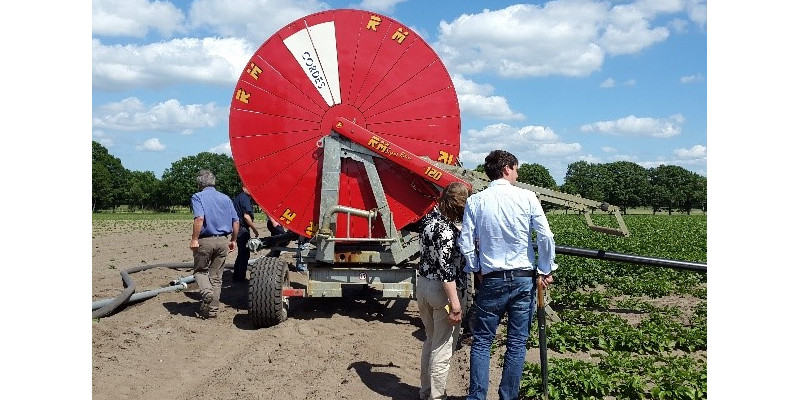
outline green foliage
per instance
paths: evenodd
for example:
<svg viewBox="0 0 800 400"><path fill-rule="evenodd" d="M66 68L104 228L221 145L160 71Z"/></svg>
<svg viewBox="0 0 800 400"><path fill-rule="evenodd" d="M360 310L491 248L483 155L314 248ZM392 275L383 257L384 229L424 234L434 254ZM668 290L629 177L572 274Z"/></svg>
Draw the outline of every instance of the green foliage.
<svg viewBox="0 0 800 400"><path fill-rule="evenodd" d="M629 208L638 207L646 204L647 194L649 185L647 170L643 167L630 161L619 161L604 165L607 176L611 183L607 186L605 201L618 206L623 212Z"/></svg>
<svg viewBox="0 0 800 400"><path fill-rule="evenodd" d="M129 171L124 168L119 158L112 156L105 147L95 141L92 141L92 199L93 211L99 209L118 206L125 200L129 174Z"/></svg>
<svg viewBox="0 0 800 400"><path fill-rule="evenodd" d="M543 165L535 163L531 164L524 163L518 166L518 180L519 182L546 188L555 190L557 187L556 183L547 169Z"/></svg>
<svg viewBox="0 0 800 400"><path fill-rule="evenodd" d="M585 361L560 358L548 363L548 375L559 379L548 379L548 395L551 400L570 399L595 399L599 400L612 393L615 387L615 383L608 374L604 373L597 364ZM520 386L520 398L525 399L540 399L542 394L541 381L541 366L537 364L532 364L525 362L523 369L523 375Z"/></svg>
<svg viewBox="0 0 800 400"><path fill-rule="evenodd" d="M155 176L153 172L149 171L142 172L140 171L131 171L130 176L127 200L127 204L138 205L141 211L146 207L150 209L158 209L160 199L156 196L160 183Z"/></svg>
<svg viewBox="0 0 800 400"><path fill-rule="evenodd" d="M705 210L706 179L698 174L689 171L681 167L672 165L660 165L659 167L651 168L648 172L651 193L649 197L649 203L655 211L659 209L665 209L671 214L673 210L683 211L688 214L693 206L700 206Z"/></svg>
<svg viewBox="0 0 800 400"><path fill-rule="evenodd" d="M113 204L114 192L113 184L111 174L105 165L93 162L92 167L92 209L104 208Z"/></svg>
<svg viewBox="0 0 800 400"><path fill-rule="evenodd" d="M582 197L602 201L606 198L604 188L607 187L606 180L605 169L599 164L592 164L585 161L580 161L569 164L562 189L562 190L568 193L575 194L580 194Z"/></svg>
<svg viewBox="0 0 800 400"><path fill-rule="evenodd" d="M92 141L92 211L108 210L117 211L117 207L127 204L129 208L169 211L178 206L188 206L190 196L196 190L195 175L199 169L208 168L217 175L217 190L233 197L239 192L241 181L232 158L226 155L204 152L178 160L165 170L160 181L152 171L130 171L124 168L120 160L112 155L98 142ZM590 164L584 161L570 164L563 187L559 189L549 171L540 164L520 164L519 181L542 187L559 190L619 206L624 212L630 207L649 206L656 210L688 210L706 207L706 178L677 167L668 170L669 174L653 174L659 183L656 187L642 180L641 167L629 162L618 162L607 164ZM545 203L543 207L547 210L562 207ZM484 165L480 164L474 170L484 173Z"/></svg>
<svg viewBox="0 0 800 400"><path fill-rule="evenodd" d="M593 164L582 160L569 165L561 190L567 193L576 194L598 201L604 201L617 206L624 212L629 208L644 206L651 206L654 213L659 210L676 211L690 212L692 208L706 209L706 178L678 166L670 165L662 165L656 168L646 169L632 162L622 161L603 164Z"/></svg>
<svg viewBox="0 0 800 400"><path fill-rule="evenodd" d="M557 296L552 299L558 303L558 304L565 307L574 308L608 309L611 302L610 296L608 292L593 291L587 292L572 291L568 292L559 291Z"/></svg>
<svg viewBox="0 0 800 400"><path fill-rule="evenodd" d="M707 321L706 274L695 272L561 255L557 255L556 284L550 288L551 305L557 312L562 322L550 322L546 328L548 348L568 357L551 357L548 363L549 399L670 399L691 400L707 398L707 366L705 360L707 345ZM702 215L674 215L670 216L630 215L625 218L632 235L626 238L587 231L582 216L553 214L548 216L557 244L665 259L705 262L707 256L706 217ZM541 371L539 365L526 363L521 384L522 399L541 399ZM538 347L538 330L534 321L527 344L529 349ZM679 298L692 307L679 307L656 299ZM581 353L592 355L589 361L569 355Z"/></svg>
<svg viewBox="0 0 800 400"><path fill-rule="evenodd" d="M185 157L173 163L162 175L161 194L170 205L189 205L192 194L198 191L196 176L201 169L210 169L216 176L216 189L232 197L237 194L241 186L241 181L236 170L231 157L226 155L207 152L202 152L195 156Z"/></svg>
<svg viewBox="0 0 800 400"><path fill-rule="evenodd" d="M707 398L707 365L704 360L685 355L674 356L668 355L647 355L641 356L623 352L611 352L590 361L585 361L567 358L555 358L548 361L548 397L553 400L560 399L654 399L697 400ZM542 398L541 375L541 365L525 362L523 369L523 375L520 386L520 398L527 400Z"/></svg>

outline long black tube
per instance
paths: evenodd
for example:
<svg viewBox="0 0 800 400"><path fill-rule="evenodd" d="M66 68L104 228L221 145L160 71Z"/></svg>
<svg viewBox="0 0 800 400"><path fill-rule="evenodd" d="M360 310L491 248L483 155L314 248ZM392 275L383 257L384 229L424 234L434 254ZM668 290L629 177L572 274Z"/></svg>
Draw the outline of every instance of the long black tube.
<svg viewBox="0 0 800 400"><path fill-rule="evenodd" d="M540 275L537 279L537 311L538 333L541 368L543 399L548 400L549 396L548 387L548 374L547 351L547 343L545 319L544 288L542 281L543 278Z"/></svg>
<svg viewBox="0 0 800 400"><path fill-rule="evenodd" d="M120 272L123 281L124 289L113 301L98 309L92 312L92 318L99 318L104 317L110 314L119 307L127 302L135 292L136 288L136 284L128 274L158 267L176 269L193 268L193 263L171 263L166 264L146 265L129 268Z"/></svg>
<svg viewBox="0 0 800 400"><path fill-rule="evenodd" d="M554 250L558 254L570 255L580 257L622 262L662 267L667 268L705 273L707 272L707 265L703 263L687 261L667 259L619 253L609 252L602 250L598 250L575 247L556 245Z"/></svg>

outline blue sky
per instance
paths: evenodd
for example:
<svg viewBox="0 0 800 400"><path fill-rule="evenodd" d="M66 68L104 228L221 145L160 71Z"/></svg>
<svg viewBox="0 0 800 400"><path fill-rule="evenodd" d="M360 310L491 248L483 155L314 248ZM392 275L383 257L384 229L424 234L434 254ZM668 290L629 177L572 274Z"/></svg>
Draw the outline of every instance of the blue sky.
<svg viewBox="0 0 800 400"><path fill-rule="evenodd" d="M798 271L789 261L798 240L784 231L800 223L791 209L762 207L751 199L787 199L795 173L797 102L792 97L800 88L800 60L794 52L799 25L791 3L774 0L754 2L717 1L708 12L708 23L689 12L691 3L660 0L639 3L623 1L585 2L580 12L568 14L573 22L579 15L590 27L583 38L544 38L514 29L513 18L474 20L486 8L489 17L515 3L496 1L420 1L356 3L284 2L279 8L270 2L244 2L262 5L267 11L239 7L235 16L228 6L206 12L215 2L152 3L131 0L118 2L128 8L115 11L105 1L16 3L0 16L6 58L0 66L5 104L4 158L7 188L24 188L21 197L6 196L6 226L30 227L32 220L56 220L55 230L41 225L39 238L14 242L7 282L29 282L32 269L53 264L30 256L46 252L72 270L64 279L44 279L36 285L44 293L64 293L65 312L52 313L45 319L31 317L31 307L9 307L8 321L24 321L25 329L8 329L8 343L23 344L5 350L15 367L10 373L11 393L36 387L39 393L78 393L91 397L91 327L84 319L91 286L91 220L88 207L91 188L91 158L84 134L100 141L131 170L151 170L158 176L176 160L208 150L227 152L227 112L234 85L248 56L280 27L312 12L349 6L379 12L409 25L437 50L457 84L465 141L462 151L487 152L470 142L468 135L499 123L512 127L503 146L527 162L544 164L560 184L566 164L581 159L609 162L626 156L648 167L663 160L709 176L708 250L709 278L709 387L712 398L736 398L747 394L779 399L793 389L794 369L779 366L800 356L795 345L778 351L752 351L730 332L747 332L750 317L758 333L767 332L770 343L794 343L796 335L787 316L795 299ZM582 75L564 75L562 67L545 76L504 76L490 65L479 71L464 71L462 61L442 49L474 50L467 28L480 29L483 59L536 62L529 53L502 54L488 45L493 42L500 48L550 42L552 49L540 49L544 58L564 67L558 50L596 48L602 59ZM580 144L579 154L525 153L550 148L510 135L526 126L549 128L557 138L553 143ZM29 286L12 285L7 297L26 299L33 308L45 310L53 305L49 296L31 296ZM640 4L663 10L616 24L614 8ZM641 127L671 121L673 115L682 115L679 135L664 137ZM589 128L621 125L630 114L633 123L613 136ZM84 345L66 346L52 339L52 326L64 327L65 339ZM614 25L631 34L614 41L607 28ZM62 354L46 365L32 355ZM744 276L758 277L743 292ZM614 42L632 45L623 54ZM52 385L41 386L42 375L48 376ZM683 11L665 12L669 4ZM493 35L514 32L504 40ZM462 14L466 26L455 26ZM760 365L768 368L745 368L741 365ZM94 126L97 118L105 121L102 127ZM186 81L187 75L206 80Z"/></svg>
<svg viewBox="0 0 800 400"><path fill-rule="evenodd" d="M330 9L353 8L376 12L401 22L425 39L444 63L455 85L461 114L461 162L470 169L483 161L486 154L497 147L513 152L524 163L544 164L558 184L562 184L569 163L581 160L598 163L628 160L648 168L664 164L676 165L707 176L707 61L706 2L695 0L598 1L555 0L550 2L381 0L367 0L362 2L301 0L293 1L262 0L239 2L211 0L151 2L146 0L92 1L92 138L102 144L130 170L153 171L158 177L177 160L206 150L231 155L228 137L228 113L233 89L247 61L261 44L283 26L309 14Z"/></svg>

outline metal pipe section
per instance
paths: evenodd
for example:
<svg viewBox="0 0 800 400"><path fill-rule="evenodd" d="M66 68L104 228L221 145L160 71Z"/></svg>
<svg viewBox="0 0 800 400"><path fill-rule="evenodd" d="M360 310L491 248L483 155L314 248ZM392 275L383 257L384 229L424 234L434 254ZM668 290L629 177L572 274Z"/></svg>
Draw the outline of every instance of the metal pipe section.
<svg viewBox="0 0 800 400"><path fill-rule="evenodd" d="M570 255L581 257L646 265L705 273L707 272L707 265L704 263L659 258L619 253L609 252L602 250L597 250L575 247L556 245L554 250L558 254Z"/></svg>
<svg viewBox="0 0 800 400"><path fill-rule="evenodd" d="M172 291L181 291L187 289L189 284L195 282L194 276L187 276L170 282L170 286L138 293L134 293L124 304L133 303L142 300L154 297L160 293ZM96 310L114 301L115 297L97 301L92 303L92 311Z"/></svg>
<svg viewBox="0 0 800 400"><path fill-rule="evenodd" d="M377 217L377 210L363 210L351 207L339 205L333 205L327 209L323 218L322 224L320 228L327 231L331 231L330 226L333 215L337 213L347 213L349 219L350 215L355 215L364 218L368 218L370 224L369 228L371 234L371 220ZM335 232L329 232L330 235L335 235ZM350 236L348 230L348 237ZM349 230L349 223L348 228Z"/></svg>

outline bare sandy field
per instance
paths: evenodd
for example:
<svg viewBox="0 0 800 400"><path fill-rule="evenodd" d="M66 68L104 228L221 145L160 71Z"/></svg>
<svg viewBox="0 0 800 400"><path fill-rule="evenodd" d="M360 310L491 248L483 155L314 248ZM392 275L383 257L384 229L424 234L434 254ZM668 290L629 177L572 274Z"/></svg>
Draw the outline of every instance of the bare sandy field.
<svg viewBox="0 0 800 400"><path fill-rule="evenodd" d="M196 284L190 284L187 290L162 292L151 298L127 304L105 317L92 321L91 362L91 393L94 400L153 399L343 399L358 400L391 399L417 399L419 387L419 356L424 335L415 300L333 299L300 299L291 303L289 320L274 327L254 329L248 314L247 285L230 281L234 253L226 261L219 318L202 321L195 316L199 299ZM115 298L124 289L120 272L137 266L144 270L129 275L135 283L137 293L157 290L172 281L190 275L190 269L151 267L156 265L190 263L192 258L189 247L190 221L98 221L92 224L92 303ZM468 387L469 345L468 340L453 356L447 390L452 399L463 399ZM501 346L495 355L490 393L495 398L499 379ZM537 363L538 351L528 351L528 361ZM292 272L292 280L302 284L303 275Z"/></svg>

